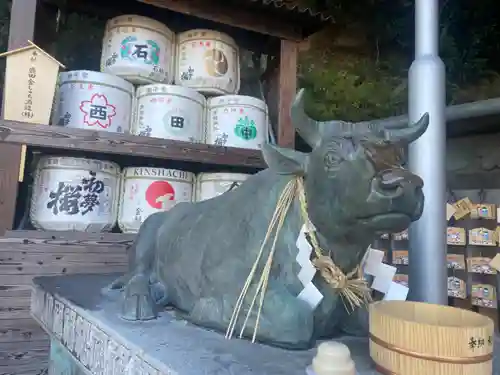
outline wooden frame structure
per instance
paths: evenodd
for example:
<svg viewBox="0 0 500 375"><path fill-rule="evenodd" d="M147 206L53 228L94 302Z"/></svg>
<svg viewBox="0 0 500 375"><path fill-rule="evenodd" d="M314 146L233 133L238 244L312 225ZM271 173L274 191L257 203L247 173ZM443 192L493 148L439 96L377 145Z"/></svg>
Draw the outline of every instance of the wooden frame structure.
<svg viewBox="0 0 500 375"><path fill-rule="evenodd" d="M133 12L136 8L157 13L161 7L164 12L177 12L260 35L259 48L272 50L276 57L275 62L265 75L278 101L273 109L277 118L275 132L278 144L285 147L294 147L295 134L291 126L289 114L291 104L296 92L296 79L298 42L331 20L325 15L274 0L122 0L119 8L108 0L93 1L77 0L12 0L8 49L12 50L27 45L28 40L33 40L43 48L47 48L56 38L56 20L58 9L94 14L99 13L108 17ZM3 120L0 125L0 235L13 228L18 187L17 177L21 159L21 145L86 151L130 155L152 158L246 167L263 167L263 161L259 151L168 141L134 136L41 125L27 124Z"/></svg>
<svg viewBox="0 0 500 375"><path fill-rule="evenodd" d="M252 171L265 167L260 151L165 140L131 135L2 120L0 122L0 373L15 374L46 374L49 343L48 337L30 317L30 297L32 276L61 274L127 272L129 249L136 235L119 233L55 232L27 230L14 230L18 189L24 193L28 183L18 184L22 145L28 145L28 150L37 148L44 152L80 153L86 155L98 152L98 157L118 158L124 166L134 161L144 163L170 161L180 162L193 170L199 170L219 165ZM295 134L290 122L289 110L296 91L296 79L298 42L331 20L321 14L291 6L280 0L122 0L118 3L110 0L12 0L8 49L12 50L26 46L29 39L53 55L52 46L57 37L57 15L73 12L94 15L107 19L122 14L138 14L164 20L174 31L183 31L192 26L217 29L231 34L242 48L272 55L272 62L261 78L272 93L268 105L275 126L274 133L280 146L294 147Z"/></svg>

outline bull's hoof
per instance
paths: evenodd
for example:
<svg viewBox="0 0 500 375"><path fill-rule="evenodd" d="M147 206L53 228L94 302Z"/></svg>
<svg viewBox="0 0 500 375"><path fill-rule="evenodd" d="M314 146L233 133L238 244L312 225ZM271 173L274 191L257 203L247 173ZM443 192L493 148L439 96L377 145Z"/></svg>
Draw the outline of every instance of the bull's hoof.
<svg viewBox="0 0 500 375"><path fill-rule="evenodd" d="M149 280L143 275L135 275L128 283L125 288L124 299L122 306L122 312L121 317L126 320L134 321L141 320L141 321L153 319L157 317L156 306L150 293L149 284Z"/></svg>

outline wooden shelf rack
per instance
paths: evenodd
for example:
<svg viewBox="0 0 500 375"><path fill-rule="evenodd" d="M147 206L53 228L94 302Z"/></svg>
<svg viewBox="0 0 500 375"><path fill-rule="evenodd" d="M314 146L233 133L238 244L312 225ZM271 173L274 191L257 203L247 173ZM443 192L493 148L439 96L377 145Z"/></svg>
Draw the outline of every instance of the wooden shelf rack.
<svg viewBox="0 0 500 375"><path fill-rule="evenodd" d="M130 166L129 161L165 165L164 161L182 163L199 171L204 167L248 171L266 168L260 151L173 141L105 132L101 132L0 120L0 374L38 375L46 372L48 359L48 338L30 317L29 311L31 279L35 276L71 273L96 273L125 272L128 267L128 251L135 235L116 233L51 232L15 230L16 200L25 200L27 182L18 184L22 145L27 145L29 151L66 155L80 154L90 158L105 155L114 160L124 160L120 166ZM8 49L13 50L26 46L30 40L57 58L57 53L52 49L58 36L57 23L71 13L83 13L105 20L123 14L136 14L153 18L163 22L176 32L197 28L211 28L227 33L235 39L240 47L270 56L268 67L261 78L267 88L265 93L277 143L283 147L294 147L295 135L290 119L290 107L296 93L296 82L298 45L304 38L332 22L331 17L308 9L290 5L277 0L123 0L118 3L107 0L12 0ZM26 166L26 174L31 169Z"/></svg>

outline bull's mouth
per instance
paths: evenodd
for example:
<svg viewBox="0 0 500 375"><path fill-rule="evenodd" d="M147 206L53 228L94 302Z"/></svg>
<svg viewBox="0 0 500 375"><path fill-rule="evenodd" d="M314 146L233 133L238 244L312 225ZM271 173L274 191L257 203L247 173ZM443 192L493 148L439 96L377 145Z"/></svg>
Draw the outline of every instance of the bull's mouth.
<svg viewBox="0 0 500 375"><path fill-rule="evenodd" d="M361 222L371 227L378 232L379 231L385 233L389 232L394 233L400 232L406 229L410 224L413 220L412 216L404 213L389 212L391 213L384 213L375 215L365 218L360 219Z"/></svg>

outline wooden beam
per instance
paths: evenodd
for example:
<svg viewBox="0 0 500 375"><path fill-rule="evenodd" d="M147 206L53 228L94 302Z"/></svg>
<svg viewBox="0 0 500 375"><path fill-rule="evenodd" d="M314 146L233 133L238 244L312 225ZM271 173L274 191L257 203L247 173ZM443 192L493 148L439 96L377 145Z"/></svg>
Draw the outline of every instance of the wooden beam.
<svg viewBox="0 0 500 375"><path fill-rule="evenodd" d="M3 143L0 146L0 235L4 234L6 230L13 228L16 210L16 203L18 188L18 176L22 158L21 156L22 146L20 145ZM12 0L9 31L8 50L12 50L27 46L29 40L34 40L35 28L35 18L37 5L37 1ZM2 103L2 118L3 116L3 101Z"/></svg>
<svg viewBox="0 0 500 375"><path fill-rule="evenodd" d="M215 1L197 0L185 0L181 1L175 0L139 0L140 2L177 12L240 28L284 39L299 41L303 39L302 34L302 30L296 25L281 20L277 17L256 11L250 11L243 8L229 4L221 5Z"/></svg>
<svg viewBox="0 0 500 375"><path fill-rule="evenodd" d="M24 144L31 146L77 151L98 152L113 155L131 155L153 159L174 160L216 165L252 168L265 168L265 163L260 150L254 150L169 140L140 136L82 129L20 122L14 121L0 120L0 147L4 144Z"/></svg>
<svg viewBox="0 0 500 375"><path fill-rule="evenodd" d="M295 97L297 88L297 69L298 47L298 43L290 40L281 40L279 59L279 65L276 73L277 77L275 79L277 83L277 103L278 107L277 114L277 142L279 146L284 147L294 148L295 144L295 131L292 125L290 115L291 105Z"/></svg>

